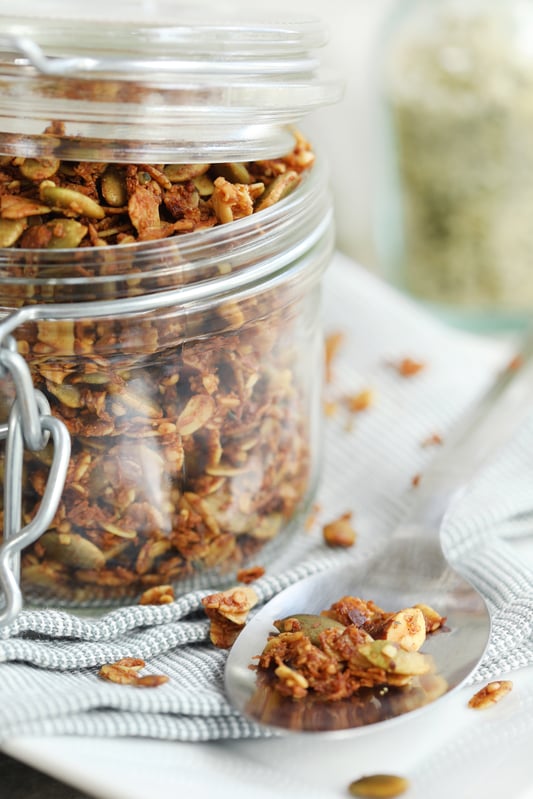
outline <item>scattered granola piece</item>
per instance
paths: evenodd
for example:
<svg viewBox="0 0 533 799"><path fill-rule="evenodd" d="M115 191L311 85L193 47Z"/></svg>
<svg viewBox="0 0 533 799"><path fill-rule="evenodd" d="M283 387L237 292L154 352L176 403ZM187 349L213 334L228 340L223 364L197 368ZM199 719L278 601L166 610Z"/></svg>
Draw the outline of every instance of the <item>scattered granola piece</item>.
<svg viewBox="0 0 533 799"><path fill-rule="evenodd" d="M325 377L326 383L331 383L333 376L333 369L332 371L333 362L344 340L344 334L341 332L335 332L325 336Z"/></svg>
<svg viewBox="0 0 533 799"><path fill-rule="evenodd" d="M354 413L362 412L374 404L374 392L370 389L366 389L356 394L347 396L346 399L346 403L349 410Z"/></svg>
<svg viewBox="0 0 533 799"><path fill-rule="evenodd" d="M524 357L520 354L516 354L510 361L507 366L507 371L515 371L522 367L524 362Z"/></svg>
<svg viewBox="0 0 533 799"><path fill-rule="evenodd" d="M512 681L503 680L501 681L492 681L475 693L468 702L468 706L475 709L484 709L498 702L512 690L513 685Z"/></svg>
<svg viewBox="0 0 533 799"><path fill-rule="evenodd" d="M138 687L157 687L169 681L169 677L165 675L145 675L137 678L135 685Z"/></svg>
<svg viewBox="0 0 533 799"><path fill-rule="evenodd" d="M411 377L426 368L426 364L408 357L405 357L399 361L389 364L403 377Z"/></svg>
<svg viewBox="0 0 533 799"><path fill-rule="evenodd" d="M351 524L352 512L346 512L337 519L323 526L323 537L326 544L331 547L343 547L348 548L355 544L357 535Z"/></svg>
<svg viewBox="0 0 533 799"><path fill-rule="evenodd" d="M253 566L241 569L237 572L237 580L246 584L253 582L261 577L265 574L265 569L258 565Z"/></svg>
<svg viewBox="0 0 533 799"><path fill-rule="evenodd" d="M144 605L158 605L169 604L175 601L175 596L173 587L170 585L158 585L148 589L143 592L139 599L139 604Z"/></svg>
<svg viewBox="0 0 533 799"><path fill-rule="evenodd" d="M304 523L304 529L309 532L313 527L321 511L321 507L319 503L314 503Z"/></svg>
<svg viewBox="0 0 533 799"><path fill-rule="evenodd" d="M102 679L118 684L127 685L132 685L138 687L156 687L169 681L169 677L165 675L149 675L141 676L137 673L146 665L144 660L136 658L123 658L113 663L103 665L98 672L98 676Z"/></svg>
<svg viewBox="0 0 533 799"><path fill-rule="evenodd" d="M337 402L333 401L325 401L323 404L324 415L329 418L333 417L337 413L338 406Z"/></svg>
<svg viewBox="0 0 533 799"><path fill-rule="evenodd" d="M411 483L413 487L414 487L418 486L421 480L421 474L415 474L411 479Z"/></svg>
<svg viewBox="0 0 533 799"><path fill-rule="evenodd" d="M350 784L348 789L350 794L357 797L366 797L370 799L391 799L404 793L409 787L409 782L406 778L396 775L380 774L361 777Z"/></svg>
<svg viewBox="0 0 533 799"><path fill-rule="evenodd" d="M210 629L210 638L212 643L219 648L228 648L232 645L245 624L249 612L258 601L258 597L253 588L239 586L225 591L211 594L201 599L206 613L211 622Z"/></svg>
<svg viewBox="0 0 533 799"><path fill-rule="evenodd" d="M442 436L437 433L433 433L424 439L421 443L422 448L428 447L436 445L442 445L443 441Z"/></svg>

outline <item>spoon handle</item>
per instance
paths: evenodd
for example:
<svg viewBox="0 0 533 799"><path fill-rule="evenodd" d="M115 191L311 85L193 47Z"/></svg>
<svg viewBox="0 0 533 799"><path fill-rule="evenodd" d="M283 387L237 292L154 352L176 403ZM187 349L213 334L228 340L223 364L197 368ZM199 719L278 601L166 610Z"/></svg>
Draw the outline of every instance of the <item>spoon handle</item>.
<svg viewBox="0 0 533 799"><path fill-rule="evenodd" d="M426 524L437 530L445 513L454 499L466 488L479 469L511 439L529 415L533 414L533 326L524 337L517 355L499 374L494 382L478 402L465 415L451 432L440 451L422 475L416 501L406 521Z"/></svg>

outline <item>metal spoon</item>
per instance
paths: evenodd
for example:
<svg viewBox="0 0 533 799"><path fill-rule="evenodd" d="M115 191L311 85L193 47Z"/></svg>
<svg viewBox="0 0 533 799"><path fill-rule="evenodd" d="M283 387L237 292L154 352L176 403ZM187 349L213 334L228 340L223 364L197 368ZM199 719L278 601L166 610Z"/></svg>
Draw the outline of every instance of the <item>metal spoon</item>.
<svg viewBox="0 0 533 799"><path fill-rule="evenodd" d="M290 731L320 732L345 730L351 734L363 732L373 725L419 709L464 683L483 657L490 634L490 616L484 600L466 579L453 569L444 558L440 543L441 522L452 501L464 490L481 464L512 436L533 408L533 330L525 339L519 356L502 372L482 399L455 430L422 477L416 506L405 520L392 532L383 550L370 561L349 563L302 580L279 593L254 616L239 635L228 656L225 673L225 687L228 698L238 711L264 726ZM413 688L388 691L367 691L364 697L331 702L284 698L271 688L257 681L256 672L249 667L262 651L270 634L277 632L272 622L299 613L318 614L346 594L372 600L386 610L395 611L421 603L429 605L447 618L446 627L428 636L422 650L433 656L437 672Z"/></svg>

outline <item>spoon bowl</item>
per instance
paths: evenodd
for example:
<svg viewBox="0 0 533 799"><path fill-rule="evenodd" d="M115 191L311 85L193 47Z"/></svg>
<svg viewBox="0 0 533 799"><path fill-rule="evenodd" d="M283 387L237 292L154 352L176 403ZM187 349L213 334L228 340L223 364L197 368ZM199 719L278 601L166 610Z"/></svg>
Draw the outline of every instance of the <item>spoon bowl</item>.
<svg viewBox="0 0 533 799"><path fill-rule="evenodd" d="M420 709L435 699L459 687L475 669L484 653L490 637L490 616L485 601L475 589L446 563L434 545L420 537L420 529L410 526L398 529L383 555L366 563L351 562L304 579L280 592L257 613L239 636L228 657L225 678L227 695L235 708L259 724L291 732L363 732L374 725ZM273 689L258 682L256 672L249 667L262 651L270 634L277 632L273 621L301 612L318 614L346 594L374 600L382 608L393 611L423 603L435 608L446 620L445 627L427 636L422 651L432 656L436 673L417 681L416 688L398 688L391 691L367 690L353 700L326 702L294 700L280 696ZM404 565L411 562L415 569L409 572Z"/></svg>
<svg viewBox="0 0 533 799"><path fill-rule="evenodd" d="M465 417L423 475L417 490L417 500L407 518L392 532L383 550L367 562L352 560L342 567L330 568L298 582L278 594L256 613L239 635L228 656L225 674L225 688L229 700L238 711L262 725L279 731L359 734L407 713L416 711L462 685L483 658L490 636L490 614L484 599L460 572L460 564L449 565L441 549L440 532L445 515L468 486L477 471L515 432L531 412L531 388L533 381L533 331L524 338L521 351L510 368L505 368L482 399ZM427 636L421 651L433 657L435 674L414 679L414 684L400 688L361 689L349 700L321 701L317 695L298 700L281 696L268 681L264 671L252 670L271 633L278 632L273 622L297 614L318 614L346 595L371 600L389 613L422 604L428 605L446 620L445 626Z"/></svg>

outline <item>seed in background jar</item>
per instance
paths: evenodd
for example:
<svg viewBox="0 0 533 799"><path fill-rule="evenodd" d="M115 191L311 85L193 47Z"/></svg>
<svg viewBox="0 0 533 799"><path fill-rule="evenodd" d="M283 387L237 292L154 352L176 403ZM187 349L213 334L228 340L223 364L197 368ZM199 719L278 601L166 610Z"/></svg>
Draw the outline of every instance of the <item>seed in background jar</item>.
<svg viewBox="0 0 533 799"><path fill-rule="evenodd" d="M175 599L174 591L171 585L160 585L148 589L142 593L139 599L139 604L144 605L160 605L173 603Z"/></svg>

